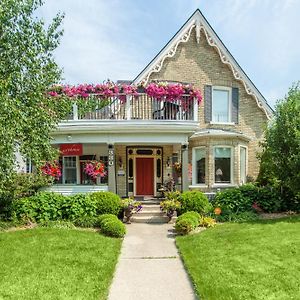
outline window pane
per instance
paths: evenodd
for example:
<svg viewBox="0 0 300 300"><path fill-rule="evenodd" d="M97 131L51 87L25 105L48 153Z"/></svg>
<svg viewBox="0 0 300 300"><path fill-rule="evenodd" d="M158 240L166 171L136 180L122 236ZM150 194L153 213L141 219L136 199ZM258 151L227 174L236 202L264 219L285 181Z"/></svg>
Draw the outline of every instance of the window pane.
<svg viewBox="0 0 300 300"><path fill-rule="evenodd" d="M240 147L240 180L243 185L246 181L246 148L244 147Z"/></svg>
<svg viewBox="0 0 300 300"><path fill-rule="evenodd" d="M205 149L195 149L195 160L196 164L195 169L196 167L196 184L201 184L205 183L205 159L206 153Z"/></svg>
<svg viewBox="0 0 300 300"><path fill-rule="evenodd" d="M76 162L76 158L75 156L73 157L64 157L63 162L64 181L65 184L76 184L77 182L77 175Z"/></svg>
<svg viewBox="0 0 300 300"><path fill-rule="evenodd" d="M225 90L220 90L214 89L213 92L213 103L212 120L216 122L229 122L229 91Z"/></svg>
<svg viewBox="0 0 300 300"><path fill-rule="evenodd" d="M231 148L215 148L214 155L215 153L215 182L218 183L230 183L231 181Z"/></svg>

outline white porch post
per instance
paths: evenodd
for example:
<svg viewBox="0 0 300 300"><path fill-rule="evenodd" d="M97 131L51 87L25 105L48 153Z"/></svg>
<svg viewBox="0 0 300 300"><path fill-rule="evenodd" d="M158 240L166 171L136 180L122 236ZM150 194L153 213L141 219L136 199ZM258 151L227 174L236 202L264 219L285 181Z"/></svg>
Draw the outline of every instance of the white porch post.
<svg viewBox="0 0 300 300"><path fill-rule="evenodd" d="M194 111L193 119L194 121L198 122L198 102L197 98L194 98L194 109L193 113Z"/></svg>
<svg viewBox="0 0 300 300"><path fill-rule="evenodd" d="M108 147L108 188L110 192L116 193L116 180L115 163L115 155L114 146L113 144L109 144Z"/></svg>
<svg viewBox="0 0 300 300"><path fill-rule="evenodd" d="M78 107L76 103L73 103L72 107L73 111L73 120L78 120Z"/></svg>
<svg viewBox="0 0 300 300"><path fill-rule="evenodd" d="M188 171L188 144L183 144L181 148L181 152L182 158L181 156L182 164L182 191L187 191L189 188Z"/></svg>
<svg viewBox="0 0 300 300"><path fill-rule="evenodd" d="M132 96L130 95L126 95L126 118L127 120L131 120L131 102Z"/></svg>

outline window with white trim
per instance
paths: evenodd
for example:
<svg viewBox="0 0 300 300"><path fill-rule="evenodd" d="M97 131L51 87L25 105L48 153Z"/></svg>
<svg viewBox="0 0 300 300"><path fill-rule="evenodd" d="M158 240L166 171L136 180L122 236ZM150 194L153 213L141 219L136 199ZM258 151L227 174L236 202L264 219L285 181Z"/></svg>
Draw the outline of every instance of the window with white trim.
<svg viewBox="0 0 300 300"><path fill-rule="evenodd" d="M240 183L242 184L246 183L247 172L246 167L247 169L247 148L242 146L240 146Z"/></svg>
<svg viewBox="0 0 300 300"><path fill-rule="evenodd" d="M232 173L232 148L230 147L215 147L214 150L214 163L215 167L214 171L215 177L215 183L220 183L222 184L231 183Z"/></svg>
<svg viewBox="0 0 300 300"><path fill-rule="evenodd" d="M212 92L212 122L221 123L227 123L231 122L231 88L221 87L213 87Z"/></svg>
<svg viewBox="0 0 300 300"><path fill-rule="evenodd" d="M64 156L63 159L63 183L66 184L76 184L77 182L77 163L76 156Z"/></svg>
<svg viewBox="0 0 300 300"><path fill-rule="evenodd" d="M201 147L197 148L193 148L193 184L196 185L201 184L205 184L205 179L206 171L205 173L206 167L206 148L204 147Z"/></svg>

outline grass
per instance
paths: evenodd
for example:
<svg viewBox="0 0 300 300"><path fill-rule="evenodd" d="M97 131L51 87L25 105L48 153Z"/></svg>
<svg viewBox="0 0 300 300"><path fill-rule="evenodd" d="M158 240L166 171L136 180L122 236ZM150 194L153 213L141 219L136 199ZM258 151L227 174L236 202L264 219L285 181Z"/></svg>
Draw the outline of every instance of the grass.
<svg viewBox="0 0 300 300"><path fill-rule="evenodd" d="M122 241L118 239L105 237L96 232L64 229L38 228L28 230L22 230L11 232L0 232L0 299L20 299L24 300L29 299L87 299L91 300L96 299L106 299L119 253Z"/></svg>
<svg viewBox="0 0 300 300"><path fill-rule="evenodd" d="M276 220L264 220L241 224L232 223L222 224L198 234L179 237L175 239L187 269L193 281L197 293L202 300L235 300L250 299L279 300L300 299L300 288L299 284L300 272L300 216Z"/></svg>

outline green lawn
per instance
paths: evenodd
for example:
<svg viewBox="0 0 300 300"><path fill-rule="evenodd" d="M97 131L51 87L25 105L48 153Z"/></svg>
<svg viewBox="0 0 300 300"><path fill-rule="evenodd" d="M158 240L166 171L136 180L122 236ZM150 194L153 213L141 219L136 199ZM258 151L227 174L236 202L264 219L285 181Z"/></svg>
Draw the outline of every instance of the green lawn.
<svg viewBox="0 0 300 300"><path fill-rule="evenodd" d="M236 299L279 300L300 299L300 216L278 220L260 221L249 223L232 223L222 224L198 234L180 237L176 238L177 245L192 279L198 294L202 300L223 300Z"/></svg>
<svg viewBox="0 0 300 300"><path fill-rule="evenodd" d="M87 299L91 300L96 299L106 299L121 246L121 239L117 239L105 237L96 232L64 229L37 228L37 229L26 230L11 232L0 232L0 299L52 299Z"/></svg>

